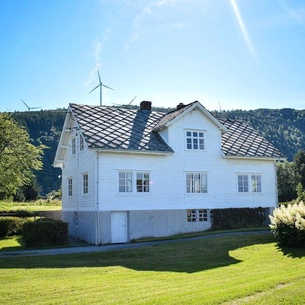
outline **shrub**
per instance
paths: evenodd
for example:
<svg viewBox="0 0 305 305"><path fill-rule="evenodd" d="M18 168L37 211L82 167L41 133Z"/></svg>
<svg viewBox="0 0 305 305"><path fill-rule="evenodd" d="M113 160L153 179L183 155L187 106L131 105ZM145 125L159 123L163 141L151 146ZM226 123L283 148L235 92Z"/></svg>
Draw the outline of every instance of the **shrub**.
<svg viewBox="0 0 305 305"><path fill-rule="evenodd" d="M59 220L47 219L39 219L39 220L28 222L24 224L23 228L22 243L27 247L46 246L63 245L68 244L68 223L63 222Z"/></svg>
<svg viewBox="0 0 305 305"><path fill-rule="evenodd" d="M218 230L237 229L255 227L259 227L263 225L266 218L265 216L265 212L263 208L229 208L225 209L214 209L210 212L212 212L212 230Z"/></svg>
<svg viewBox="0 0 305 305"><path fill-rule="evenodd" d="M302 200L300 203L290 204L286 205L288 206L282 205L273 211L273 216L270 216L271 224L270 226L274 234L278 241L278 244L282 246L305 247L305 206Z"/></svg>
<svg viewBox="0 0 305 305"><path fill-rule="evenodd" d="M22 229L23 225L27 220L22 218L16 217L0 217L0 238L2 238L9 235L19 235L22 233Z"/></svg>

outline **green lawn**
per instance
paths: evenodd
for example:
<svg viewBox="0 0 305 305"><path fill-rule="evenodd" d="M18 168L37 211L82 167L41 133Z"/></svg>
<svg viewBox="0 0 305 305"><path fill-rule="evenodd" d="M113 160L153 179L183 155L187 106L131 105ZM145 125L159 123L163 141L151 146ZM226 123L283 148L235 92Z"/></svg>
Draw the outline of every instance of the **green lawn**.
<svg viewBox="0 0 305 305"><path fill-rule="evenodd" d="M211 238L198 241L189 241L134 250L124 250L91 254L36 257L0 258L0 304L140 304L303 304L305 297L305 249L278 249L272 234L255 234Z"/></svg>
<svg viewBox="0 0 305 305"><path fill-rule="evenodd" d="M41 199L34 202L14 202L0 201L0 211L13 211L17 210L36 211L40 211L57 210L61 210L62 206L61 201L57 200L51 200L50 202L46 200Z"/></svg>

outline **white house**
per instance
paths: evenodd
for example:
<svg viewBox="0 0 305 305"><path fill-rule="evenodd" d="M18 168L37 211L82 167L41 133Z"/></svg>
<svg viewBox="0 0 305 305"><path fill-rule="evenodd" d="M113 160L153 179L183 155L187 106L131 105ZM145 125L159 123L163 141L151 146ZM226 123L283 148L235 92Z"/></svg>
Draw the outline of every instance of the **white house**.
<svg viewBox="0 0 305 305"><path fill-rule="evenodd" d="M215 208L242 207L260 207L271 209L277 206L277 183L275 162L285 158L277 149L246 123L216 118L197 101L187 105L179 104L176 110L166 113L151 111L151 102L143 101L139 110L100 106L70 104L53 165L62 169L62 219L69 223L70 234L91 243L100 244L125 242L142 237L161 236L205 230L211 227L210 210Z"/></svg>

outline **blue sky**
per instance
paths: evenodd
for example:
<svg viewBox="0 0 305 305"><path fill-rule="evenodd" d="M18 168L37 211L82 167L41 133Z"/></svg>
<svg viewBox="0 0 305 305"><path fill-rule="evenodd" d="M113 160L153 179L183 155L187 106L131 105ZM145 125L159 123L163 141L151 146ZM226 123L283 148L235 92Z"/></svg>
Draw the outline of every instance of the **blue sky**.
<svg viewBox="0 0 305 305"><path fill-rule="evenodd" d="M209 110L219 109L226 110L238 109L279 108L305 109L305 1L300 0L108 0L0 0L0 111L26 111L22 99L31 107L41 107L46 110L67 107L70 102L94 105L99 105L99 89L89 93L98 83L98 69L104 84L115 90L103 89L103 105L127 104L137 95L132 104L138 104L143 100L150 100L155 106L174 107L181 102L188 103L198 100Z"/></svg>

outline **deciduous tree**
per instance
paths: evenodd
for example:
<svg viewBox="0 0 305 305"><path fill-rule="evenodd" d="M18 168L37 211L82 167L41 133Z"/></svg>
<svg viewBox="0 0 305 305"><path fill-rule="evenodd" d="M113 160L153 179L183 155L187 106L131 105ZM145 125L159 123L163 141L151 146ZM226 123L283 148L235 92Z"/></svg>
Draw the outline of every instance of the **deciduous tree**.
<svg viewBox="0 0 305 305"><path fill-rule="evenodd" d="M41 160L44 146L41 145L37 147L30 143L30 139L28 134L24 128L16 124L9 114L4 113L0 113L0 197L2 198L9 197L16 193L19 187L30 182L32 174L32 170L38 170L42 168L42 164Z"/></svg>

